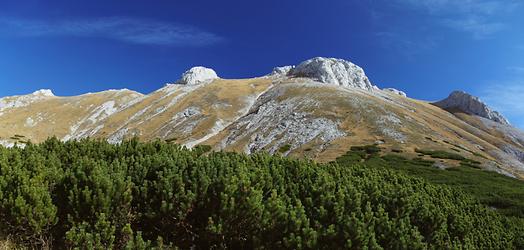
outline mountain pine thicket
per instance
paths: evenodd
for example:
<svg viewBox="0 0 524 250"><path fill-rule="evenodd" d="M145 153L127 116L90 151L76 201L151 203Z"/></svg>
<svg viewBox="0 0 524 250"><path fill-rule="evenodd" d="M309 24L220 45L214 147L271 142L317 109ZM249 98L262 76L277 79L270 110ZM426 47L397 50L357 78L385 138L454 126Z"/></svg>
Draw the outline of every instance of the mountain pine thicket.
<svg viewBox="0 0 524 250"><path fill-rule="evenodd" d="M343 157L330 164L324 164L263 154L248 155L222 152L210 153L208 147L197 147L193 150L159 141L144 143L135 139L114 145L98 140L87 140L64 142L52 138L40 144L29 144L24 148L0 148L0 241L8 239L20 246L32 248L129 249L216 248L251 249L363 249L367 248L410 249L520 249L524 248L524 223L521 217L501 213L485 205L475 196L461 189L445 185L438 185L396 170L370 166L373 157L365 156L369 163L359 161L349 162ZM373 150L356 156L377 153ZM393 164L403 164L398 158Z"/></svg>

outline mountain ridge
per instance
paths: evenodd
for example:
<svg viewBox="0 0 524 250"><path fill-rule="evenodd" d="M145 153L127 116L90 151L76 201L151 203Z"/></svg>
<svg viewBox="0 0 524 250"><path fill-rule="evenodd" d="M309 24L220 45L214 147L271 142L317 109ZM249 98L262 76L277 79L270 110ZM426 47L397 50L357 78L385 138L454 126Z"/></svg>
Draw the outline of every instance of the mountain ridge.
<svg viewBox="0 0 524 250"><path fill-rule="evenodd" d="M350 145L357 145L379 143L391 152L398 151L416 156L416 150L422 148L453 151L457 150L483 163L482 167L519 178L524 178L524 140L518 129L513 128L507 123L487 124L479 112L458 112L446 110L431 103L406 97L404 92L389 88L382 90L371 83L362 68L342 59L317 57L303 62L296 66L277 67L268 75L246 79L222 79L211 69L199 66L186 71L179 80L146 95L130 90L114 90L69 97L56 97L49 91L42 91L30 98L22 96L0 98L0 144L8 146L27 141L40 142L51 136L56 136L62 140L80 139L88 137L103 138L115 144L135 136L143 140L168 140L191 147L200 144L209 144L216 150L230 150L248 153L260 151L314 159L320 161L330 161L345 153ZM443 159L439 164L455 166L459 163Z"/></svg>
<svg viewBox="0 0 524 250"><path fill-rule="evenodd" d="M477 97L471 95L463 91L453 91L446 99L433 103L435 105L444 109L458 109L461 111L471 114L486 118L505 125L510 125L509 121L501 114L493 109L483 102Z"/></svg>

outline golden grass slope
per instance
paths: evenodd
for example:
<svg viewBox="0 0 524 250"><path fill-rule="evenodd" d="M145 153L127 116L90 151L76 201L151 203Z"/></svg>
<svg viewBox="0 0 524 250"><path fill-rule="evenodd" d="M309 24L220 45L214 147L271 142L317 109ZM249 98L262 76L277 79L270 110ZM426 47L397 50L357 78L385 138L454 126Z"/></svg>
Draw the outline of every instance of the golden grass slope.
<svg viewBox="0 0 524 250"><path fill-rule="evenodd" d="M401 151L405 154L416 156L415 149L432 149L457 151L467 157L483 162L486 166L524 179L524 169L500 160L500 146L508 142L503 135L480 126L471 121L474 117L456 115L425 102L404 97L388 92L377 90L373 92L322 84L306 78L283 78L262 77L236 80L218 79L210 83L198 85L170 85L146 95L127 90L110 91L71 97L45 97L23 107L6 109L0 115L0 141L4 144L20 141L40 142L51 136L66 140L88 137L103 138L116 143L124 139L136 136L143 140L167 140L191 146L198 144L210 144L217 150L230 150L250 153L259 150L278 152L295 157L305 157L320 161L330 161L344 153L353 145L380 143L385 150ZM457 163L451 161L443 161L452 166Z"/></svg>
<svg viewBox="0 0 524 250"><path fill-rule="evenodd" d="M74 131L71 130L77 125L77 132L99 124L98 118L102 118L106 114L101 114L97 117L92 117L95 113L96 109L109 101L115 102L114 107L121 108L132 100L141 96L139 93L127 90L120 91L108 91L72 97L48 97L37 100L26 106L4 110L0 118L0 140L9 140L16 135L22 135L25 140L30 140L33 142L39 142L51 136L55 136L62 139ZM93 121L89 120L90 116L95 119Z"/></svg>

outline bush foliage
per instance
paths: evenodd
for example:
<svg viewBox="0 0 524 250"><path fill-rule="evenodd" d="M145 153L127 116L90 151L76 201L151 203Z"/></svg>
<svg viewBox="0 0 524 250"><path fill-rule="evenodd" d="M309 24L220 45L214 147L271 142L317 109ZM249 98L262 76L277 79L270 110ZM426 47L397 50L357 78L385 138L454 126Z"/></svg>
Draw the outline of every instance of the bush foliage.
<svg viewBox="0 0 524 250"><path fill-rule="evenodd" d="M428 155L433 158L444 159L461 160L465 160L466 158L456 153L452 153L440 150L425 150L415 149L415 153L416 152L422 155Z"/></svg>
<svg viewBox="0 0 524 250"><path fill-rule="evenodd" d="M477 199L483 204L505 215L514 216L524 218L524 182L520 180L505 176L492 171L481 170L480 162L462 157L452 156L455 160L459 159L458 166L441 169L434 166L435 160L428 160L420 158L409 159L400 154L393 153L391 154L380 155L380 148L372 145L364 147L374 147L379 149L370 154L363 154L352 147L347 153L336 160L339 165L347 165L362 164L369 168L394 170L410 176L422 178L431 183L439 185L445 185L452 188L461 190ZM426 150L425 152L436 152L434 151ZM444 156L443 152L437 155Z"/></svg>
<svg viewBox="0 0 524 250"><path fill-rule="evenodd" d="M87 140L67 142L50 139L39 145L28 144L25 148L0 148L0 235L7 236L28 247L40 247L94 249L126 249L173 248L294 249L385 248L402 249L453 248L507 249L523 247L523 220L499 214L480 203L473 197L459 190L437 185L390 170L368 167L364 164L323 164L262 154L246 155L226 152L206 153L208 148L190 150L177 145L160 142L142 143L134 139L115 146L102 141ZM374 149L360 149L354 152L375 153Z"/></svg>

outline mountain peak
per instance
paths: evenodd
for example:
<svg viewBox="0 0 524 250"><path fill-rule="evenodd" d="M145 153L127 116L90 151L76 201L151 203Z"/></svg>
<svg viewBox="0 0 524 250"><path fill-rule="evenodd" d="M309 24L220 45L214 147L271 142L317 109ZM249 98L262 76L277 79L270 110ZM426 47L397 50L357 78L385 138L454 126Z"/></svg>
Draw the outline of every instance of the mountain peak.
<svg viewBox="0 0 524 250"><path fill-rule="evenodd" d="M464 112L486 118L491 120L505 125L509 125L508 121L503 115L496 111L495 111L477 97L469 94L463 91L453 91L447 98L438 102L432 103L440 108L447 109L458 109Z"/></svg>
<svg viewBox="0 0 524 250"><path fill-rule="evenodd" d="M53 97L55 96L51 90L49 89L42 89L38 90L32 93L31 95L35 96L48 97Z"/></svg>
<svg viewBox="0 0 524 250"><path fill-rule="evenodd" d="M370 91L375 89L369 80L362 68L348 61L342 59L332 58L317 57L304 61L294 68L290 68L288 75L299 77L310 77L324 83L338 85L346 87L353 87L368 90Z"/></svg>
<svg viewBox="0 0 524 250"><path fill-rule="evenodd" d="M47 99L47 97L55 97L51 90L47 89L41 89L30 94L24 95L12 96L4 97L0 98L0 112L5 110L7 109L23 107L27 106L32 103L40 100Z"/></svg>
<svg viewBox="0 0 524 250"><path fill-rule="evenodd" d="M200 66L197 66L190 69L183 73L181 79L176 82L179 84L192 85L196 85L198 84L211 82L213 80L219 78L214 70L212 69Z"/></svg>
<svg viewBox="0 0 524 250"><path fill-rule="evenodd" d="M290 72L290 71L294 69L296 67L293 65L289 66L287 66L275 67L271 73L270 72L269 76L287 76Z"/></svg>

